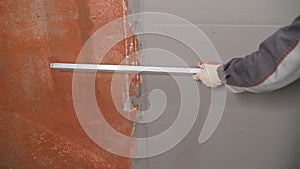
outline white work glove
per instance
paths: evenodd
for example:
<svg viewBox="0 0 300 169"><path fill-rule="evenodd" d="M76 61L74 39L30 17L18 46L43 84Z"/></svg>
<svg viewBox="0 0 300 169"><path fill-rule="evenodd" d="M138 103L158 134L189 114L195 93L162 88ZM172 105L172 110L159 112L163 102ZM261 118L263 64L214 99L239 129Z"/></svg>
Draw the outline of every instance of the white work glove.
<svg viewBox="0 0 300 169"><path fill-rule="evenodd" d="M200 62L200 63L196 65L202 69L203 70L193 76L193 79L198 80L199 80L206 86L212 88L218 87L218 86L222 85L222 81L219 78L217 70L217 68L222 65L220 65L207 62L203 63L204 62Z"/></svg>

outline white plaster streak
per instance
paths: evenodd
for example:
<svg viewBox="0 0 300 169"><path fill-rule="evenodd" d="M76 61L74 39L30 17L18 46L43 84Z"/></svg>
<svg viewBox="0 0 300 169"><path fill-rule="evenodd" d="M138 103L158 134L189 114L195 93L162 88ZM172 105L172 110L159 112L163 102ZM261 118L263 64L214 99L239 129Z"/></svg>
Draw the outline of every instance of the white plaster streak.
<svg viewBox="0 0 300 169"><path fill-rule="evenodd" d="M125 48L125 53L126 57L125 60L125 64L127 65L129 64L129 60L128 43L127 39L128 37L127 28L127 24L126 15L127 7L125 1L126 0L122 0L123 14L123 24L124 30ZM127 74L125 74L125 95L124 102L125 100L124 107L124 111L130 112L131 108L130 110L131 105L129 93L129 75Z"/></svg>
<svg viewBox="0 0 300 169"><path fill-rule="evenodd" d="M44 1L38 0L33 0L32 2L31 0L30 8L31 16L34 23L34 25L31 30L33 34L36 38L43 38L47 33L47 11L45 8Z"/></svg>

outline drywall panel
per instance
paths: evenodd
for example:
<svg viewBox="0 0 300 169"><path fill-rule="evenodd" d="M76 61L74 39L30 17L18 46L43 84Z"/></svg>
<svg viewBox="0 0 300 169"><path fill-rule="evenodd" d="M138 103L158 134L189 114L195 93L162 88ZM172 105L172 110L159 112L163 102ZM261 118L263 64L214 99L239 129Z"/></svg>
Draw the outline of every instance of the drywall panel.
<svg viewBox="0 0 300 169"><path fill-rule="evenodd" d="M297 101L300 94L297 90L300 86L300 82L299 81L279 91L265 94L252 94L248 93L240 94L227 93L226 104L221 122L214 135L204 144L198 144L198 138L210 105L211 90L198 83L199 93L201 99L197 121L190 133L178 146L161 155L141 160L134 160L132 168L137 169L143 168L152 169L207 169L222 168L227 169L254 168L265 169L274 168L279 169L283 168L292 169L300 167L298 157L300 153L299 142L300 127L298 123L300 119L300 106ZM287 24L298 15L299 1L281 1L277 0L249 1L194 1L190 0L184 1L142 1L142 11L155 11L171 13L187 19L192 22L209 37L218 52L220 57L223 62L235 57L242 57L258 49L259 43L276 31L282 25ZM174 83L174 79L167 76L147 75L145 79L146 93L150 93L152 89L162 89L169 100L163 115L157 120L152 123L143 126L145 130L147 137L155 135L164 131L173 123L177 116L180 102L178 88ZM143 39L146 48L158 48L170 51L179 57L189 66L194 66L199 60L195 54L182 43L173 39L157 35L145 35ZM154 57L153 53L144 51L143 65L164 65L177 64L169 62L171 57L159 54L159 58ZM144 20L144 25L156 26L165 28L170 27L175 29L179 26L187 25L167 24L148 20ZM186 76L187 81L192 79Z"/></svg>
<svg viewBox="0 0 300 169"><path fill-rule="evenodd" d="M186 0L182 1L178 0L152 0L150 1L142 0L142 11L147 12L159 12L170 13L187 19L196 24L231 24L262 25L280 25L288 23L292 19L299 14L300 1L296 0L254 0L250 1L232 0Z"/></svg>
<svg viewBox="0 0 300 169"><path fill-rule="evenodd" d="M264 94L234 94L228 93L223 117L218 129L214 135L204 144L199 144L197 141L209 108L211 95L209 89L198 83L201 99L199 112L197 121L194 127L187 137L177 146L168 152L156 157L149 158L144 163L144 168L155 169L179 169L183 168L196 169L225 168L223 169L256 168L286 168L290 169L299 167L300 163L296 158L300 151L299 137L300 131L299 124L300 116L299 112L300 106L298 103L300 81L286 88L272 93ZM257 42L265 36L272 33L275 29L263 28L257 28L257 30L253 30L242 28L235 28L231 30L215 28L212 27L205 31L209 37L216 36L214 41L212 40L219 51L221 58L225 60L236 55L243 56L243 49L247 53L258 46ZM148 124L146 129L148 137L156 135L164 131L171 126L178 114L180 106L180 94L178 91L178 87L172 78L162 75L145 75L147 90L148 95L154 89L160 89L164 91L168 99L168 103L163 115L155 122ZM197 57L187 48L175 40L164 37L150 35L144 37L146 47L157 48L161 48L172 52L184 60L190 67L197 61ZM157 64L161 65L172 64L176 64L168 61L172 58L166 55L153 55L153 53L146 51L144 57L144 64L149 65ZM245 43L247 47L242 47L236 51L234 49L237 45L235 41L239 41L243 35L247 35L248 39ZM259 31L265 34L260 34L259 38L255 38ZM236 33L235 35L228 35L231 31ZM231 39L227 44L223 39ZM186 77L186 81L192 80L191 77ZM218 35L223 38L217 40ZM228 51L227 47L231 49L232 52ZM217 32L215 36L213 32Z"/></svg>

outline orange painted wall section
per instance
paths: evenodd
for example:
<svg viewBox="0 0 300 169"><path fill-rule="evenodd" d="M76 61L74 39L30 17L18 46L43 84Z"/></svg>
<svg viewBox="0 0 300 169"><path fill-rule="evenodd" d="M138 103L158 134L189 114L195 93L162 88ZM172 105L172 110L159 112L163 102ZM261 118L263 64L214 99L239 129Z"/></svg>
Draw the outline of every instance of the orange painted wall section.
<svg viewBox="0 0 300 169"><path fill-rule="evenodd" d="M126 169L131 167L131 160L111 154L96 145L85 133L81 127L75 113L72 98L72 72L65 72L50 70L49 66L50 62L75 62L82 47L88 38L98 29L115 19L123 16L122 0L48 0L30 0L14 1L0 1L0 118L0 169L13 168L45 168L58 169L101 168ZM117 130L126 135L130 135L134 125L118 113L113 105L110 93L110 83L112 75L98 75L96 91L97 99L101 101L100 107L107 121ZM105 62L112 64L119 64L125 57L123 41L107 54ZM131 38L127 41L137 42L135 38Z"/></svg>

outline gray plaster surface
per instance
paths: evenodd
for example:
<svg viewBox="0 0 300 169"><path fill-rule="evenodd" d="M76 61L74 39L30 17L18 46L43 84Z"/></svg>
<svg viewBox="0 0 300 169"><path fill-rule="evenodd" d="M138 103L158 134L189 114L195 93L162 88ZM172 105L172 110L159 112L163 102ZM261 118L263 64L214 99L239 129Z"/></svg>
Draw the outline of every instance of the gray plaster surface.
<svg viewBox="0 0 300 169"><path fill-rule="evenodd" d="M226 103L222 119L214 135L205 144L198 144L198 137L210 107L211 90L198 83L199 93L201 99L200 106L196 123L185 139L173 149L161 155L145 159L133 159L132 169L253 169L295 169L300 168L300 106L299 102L300 90L300 80L283 89L271 93L257 94L246 93L240 94L233 94L227 91ZM206 0L150 0L146 1L142 0L140 4L140 11L155 11L171 13L189 20L205 33L213 43L218 52L223 63L235 57L242 57L256 50L260 42L276 31L279 27L288 23L299 14L300 0L256 0L250 1L230 0L226 1L216 0L212 1ZM173 123L178 114L180 93L176 84L170 76L162 75L146 75L143 89L147 96L153 89L160 89L164 91L168 101L163 115L157 120L151 123L137 125L135 137L147 137L155 135L164 131ZM198 57L183 44L173 39L157 35L143 35L144 48L158 48L170 51L180 57L187 65L193 67L199 61ZM146 51L143 56L143 65L177 65L172 60L172 56L154 54ZM144 21L144 24L150 24L158 26L169 27L188 26L184 25L157 23L151 21ZM191 77L184 77L188 80L192 80Z"/></svg>

